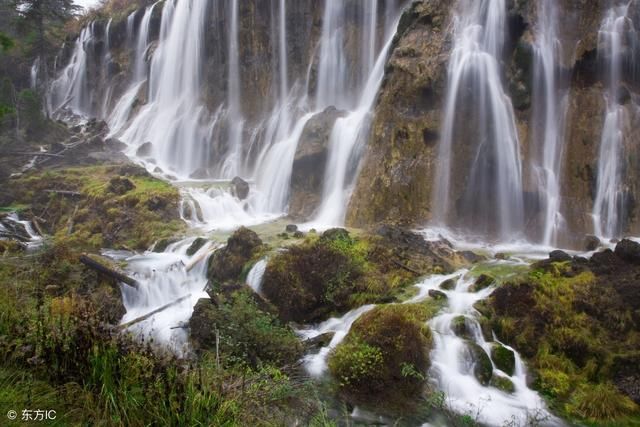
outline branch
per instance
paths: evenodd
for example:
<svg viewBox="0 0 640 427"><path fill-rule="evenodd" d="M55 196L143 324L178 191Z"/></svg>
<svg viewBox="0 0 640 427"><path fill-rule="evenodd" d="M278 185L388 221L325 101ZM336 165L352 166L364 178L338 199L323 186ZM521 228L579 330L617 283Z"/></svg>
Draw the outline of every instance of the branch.
<svg viewBox="0 0 640 427"><path fill-rule="evenodd" d="M187 295L182 297L157 309L154 310L144 315L125 323L117 326L116 329L119 330L123 330L128 328L133 325L143 321L154 315L171 307L191 297L191 293Z"/></svg>
<svg viewBox="0 0 640 427"><path fill-rule="evenodd" d="M89 268L99 273L115 279L120 282L124 283L136 289L139 289L139 283L134 279L128 276L121 271L118 270L116 266L110 265L108 261L103 259L99 260L93 259L99 257L84 254L79 257L80 262Z"/></svg>

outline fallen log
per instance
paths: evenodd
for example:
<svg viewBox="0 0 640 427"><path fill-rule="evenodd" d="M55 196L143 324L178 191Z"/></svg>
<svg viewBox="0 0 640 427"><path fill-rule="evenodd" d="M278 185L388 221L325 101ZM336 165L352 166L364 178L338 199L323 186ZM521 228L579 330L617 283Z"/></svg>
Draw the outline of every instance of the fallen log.
<svg viewBox="0 0 640 427"><path fill-rule="evenodd" d="M178 304L183 301L191 297L191 294L188 294L172 302L165 305L146 314L130 321L117 326L115 330L123 330L128 328L133 325L143 321L158 313Z"/></svg>
<svg viewBox="0 0 640 427"><path fill-rule="evenodd" d="M196 258L192 260L191 261L185 268L186 271L189 272L200 262L204 259L211 255L216 250L214 249L204 252Z"/></svg>
<svg viewBox="0 0 640 427"><path fill-rule="evenodd" d="M407 266L403 264L396 260L392 260L394 259L390 260L397 266L407 271L417 275L420 276L426 275L425 274L425 273L418 271Z"/></svg>
<svg viewBox="0 0 640 427"><path fill-rule="evenodd" d="M118 270L117 266L112 265L108 260L99 259L99 257L82 254L80 257L80 262L89 268L99 273L115 279L120 282L124 283L136 289L139 287L139 283L134 279L128 276L123 272Z"/></svg>

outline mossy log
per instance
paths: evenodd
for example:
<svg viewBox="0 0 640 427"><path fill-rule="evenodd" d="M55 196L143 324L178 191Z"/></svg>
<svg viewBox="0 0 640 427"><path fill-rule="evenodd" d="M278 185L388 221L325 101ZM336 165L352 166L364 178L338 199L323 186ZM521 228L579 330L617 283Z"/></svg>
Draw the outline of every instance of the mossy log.
<svg viewBox="0 0 640 427"><path fill-rule="evenodd" d="M99 273L115 279L132 287L137 289L139 287L139 283L134 279L128 276L121 271L118 270L117 267L108 262L108 260L104 260L94 255L82 254L79 259L82 264Z"/></svg>

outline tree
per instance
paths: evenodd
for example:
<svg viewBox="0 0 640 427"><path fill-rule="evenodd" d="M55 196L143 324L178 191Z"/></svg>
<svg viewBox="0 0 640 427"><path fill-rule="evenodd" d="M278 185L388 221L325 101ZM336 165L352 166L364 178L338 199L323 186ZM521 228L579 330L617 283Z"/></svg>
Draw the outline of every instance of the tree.
<svg viewBox="0 0 640 427"><path fill-rule="evenodd" d="M35 47L39 57L44 58L46 50L45 27L53 25L61 25L74 16L83 9L79 6L75 5L73 0L15 0L16 9L23 19L25 24L36 32L37 38Z"/></svg>

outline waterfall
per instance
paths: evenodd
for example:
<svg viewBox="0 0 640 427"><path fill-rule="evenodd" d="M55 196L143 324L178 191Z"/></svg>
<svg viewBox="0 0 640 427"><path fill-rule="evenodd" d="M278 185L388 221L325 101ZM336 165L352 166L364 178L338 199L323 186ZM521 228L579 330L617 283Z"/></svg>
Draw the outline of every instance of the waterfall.
<svg viewBox="0 0 640 427"><path fill-rule="evenodd" d="M69 109L75 114L83 116L91 114L90 100L87 73L87 44L93 40L93 36L94 22L83 29L75 43L72 56L70 62L62 71L57 79L52 82L48 94L48 105L53 113L57 112L62 109Z"/></svg>
<svg viewBox="0 0 640 427"><path fill-rule="evenodd" d="M619 92L622 88L622 74L625 61L633 59L634 51L634 45L629 46L626 39L628 35L631 44L637 43L638 32L633 28L633 22L628 17L629 10L631 3L611 8L606 14L601 26L598 36L598 49L601 61L605 67L606 83L606 114L600 143L596 195L593 208L594 231L596 235L605 238L619 237L624 230L624 213L626 208L622 161L624 154L623 142L624 138L624 124L627 119L627 112L619 97Z"/></svg>
<svg viewBox="0 0 640 427"><path fill-rule="evenodd" d="M150 23L153 12L157 2L146 9L140 24L137 40L135 44L133 75L129 87L117 103L108 119L111 135L115 135L122 130L130 118L131 112L140 91L147 79L147 70L145 58L149 40ZM135 12L130 14L127 20L127 39L133 40L133 22Z"/></svg>
<svg viewBox="0 0 640 427"><path fill-rule="evenodd" d="M318 78L316 96L316 109L321 110L332 105L340 109L344 109L350 106L346 96L347 90L347 77L348 73L346 55L344 51L344 36L343 23L344 7L341 0L326 0L321 38L321 43L318 67Z"/></svg>
<svg viewBox="0 0 640 427"><path fill-rule="evenodd" d="M538 20L535 34L534 57L532 139L536 150L533 161L534 182L543 201L544 210L542 244L549 246L555 244L564 221L561 212L560 182L563 153L564 131L568 100L567 94L560 86L562 77L559 63L562 53L557 34L558 25L557 6L554 0L543 0L538 5Z"/></svg>
<svg viewBox="0 0 640 427"><path fill-rule="evenodd" d="M34 62L30 70L30 88L35 90L36 88L37 90L38 80L38 76L40 64L40 59L41 58L37 57Z"/></svg>
<svg viewBox="0 0 640 427"><path fill-rule="evenodd" d="M455 41L449 64L447 93L441 139L438 156L434 204L434 220L445 225L455 225L488 235L504 239L513 238L523 229L523 198L520 150L513 109L510 101L504 90L501 78L500 65L504 42L507 35L505 0L459 0L459 12L454 18ZM452 194L460 195L459 199L452 200Z"/></svg>
<svg viewBox="0 0 640 427"><path fill-rule="evenodd" d="M110 17L105 28L104 39L104 53L102 59L102 65L101 76L104 82L107 82L110 77L109 69L111 61L110 42L110 30L113 19ZM109 113L109 107L113 89L112 85L107 85L104 94L99 114L99 117L106 119Z"/></svg>
<svg viewBox="0 0 640 427"><path fill-rule="evenodd" d="M359 153L362 143L362 139L367 135L370 113L384 76L384 67L393 38L389 38L380 53L361 95L358 105L354 111L336 121L330 137L329 157L325 174L322 202L314 222L324 226L343 225L350 194L349 188L351 183L348 176L358 167L359 159Z"/></svg>
<svg viewBox="0 0 640 427"><path fill-rule="evenodd" d="M183 176L206 164L209 127L205 124L210 118L207 110L199 102L201 95L204 28L207 12L207 2L191 0L166 2L162 11L160 41L151 61L148 83L148 102L141 109L120 135L121 139L132 146L130 153L134 155L136 147L148 142L153 143L153 153L160 167Z"/></svg>
<svg viewBox="0 0 640 427"><path fill-rule="evenodd" d="M231 8L230 15L231 31L229 43L228 93L228 106L227 117L229 153L222 170L222 176L225 178L233 178L241 173L242 155L242 136L244 128L244 118L242 117L241 102L238 31L238 0L231 0Z"/></svg>

